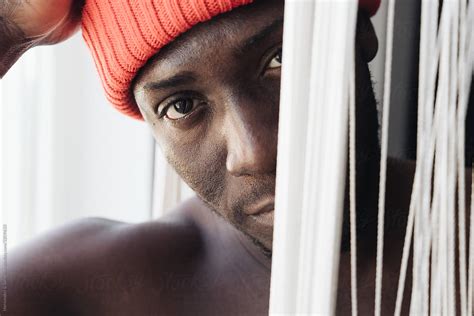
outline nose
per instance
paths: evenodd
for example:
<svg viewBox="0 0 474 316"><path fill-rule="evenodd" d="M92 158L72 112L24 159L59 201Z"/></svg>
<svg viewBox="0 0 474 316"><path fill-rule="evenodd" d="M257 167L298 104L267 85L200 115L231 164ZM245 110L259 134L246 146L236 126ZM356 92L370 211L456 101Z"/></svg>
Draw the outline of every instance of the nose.
<svg viewBox="0 0 474 316"><path fill-rule="evenodd" d="M247 109L243 107L236 107L229 111L226 116L224 129L226 137L227 151L226 168L230 174L237 177L244 176L275 173L276 168L277 146L278 122L278 114L268 112L277 112L277 108L273 111L264 111L265 113L259 113L252 109Z"/></svg>

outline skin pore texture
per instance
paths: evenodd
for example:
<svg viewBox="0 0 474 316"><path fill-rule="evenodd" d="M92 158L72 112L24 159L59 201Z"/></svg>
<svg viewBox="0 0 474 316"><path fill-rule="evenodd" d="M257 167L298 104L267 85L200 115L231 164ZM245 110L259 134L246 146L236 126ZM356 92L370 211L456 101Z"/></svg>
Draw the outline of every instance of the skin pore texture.
<svg viewBox="0 0 474 316"><path fill-rule="evenodd" d="M67 224L9 253L7 315L264 315L268 314L271 262L280 83L282 56L283 0L261 0L196 26L160 51L143 68L134 80L133 91L137 103L157 142L170 163L198 195L158 220L140 224L129 224L100 219L86 219ZM356 45L357 135L357 181L359 304L359 315L372 315L375 273L376 207L379 161L377 112L370 74L367 64L377 53L377 40L369 19L364 13L359 12ZM393 314L400 258L414 168L413 163L390 160L388 166L386 249L382 315ZM350 263L348 244L347 198L340 268L337 315L350 315Z"/></svg>
<svg viewBox="0 0 474 316"><path fill-rule="evenodd" d="M244 8L223 18L196 27L160 52L143 70L137 78L134 90L137 102L156 139L167 159L194 191L213 209L267 249L271 249L272 231L272 220L258 220L244 213L257 204L272 204L274 200L280 79L280 65L277 60L281 57L282 33L282 4L272 5L265 3L258 6L267 8L259 10ZM178 115L172 103L180 101L190 108L187 115ZM162 89L156 89L160 82L172 80L177 77L179 82ZM245 23L250 13L252 23ZM168 117L181 117L174 120Z"/></svg>

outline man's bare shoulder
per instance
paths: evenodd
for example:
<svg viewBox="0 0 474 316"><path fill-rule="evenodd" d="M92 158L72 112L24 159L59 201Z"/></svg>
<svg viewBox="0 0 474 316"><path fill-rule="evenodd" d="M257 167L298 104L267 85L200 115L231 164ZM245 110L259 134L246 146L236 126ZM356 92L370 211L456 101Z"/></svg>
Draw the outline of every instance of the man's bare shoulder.
<svg viewBox="0 0 474 316"><path fill-rule="evenodd" d="M131 224L99 218L90 218L77 220L57 228L9 252L7 273L8 289L7 309L11 315L67 315L72 315L76 313L67 309L76 304L64 304L70 300L88 302L94 305L94 300L101 300L101 296L110 297L119 295L131 283L142 284L160 278L160 274L174 268L178 262L192 262L200 248L200 231L196 226L190 214L196 206L196 201L192 200L184 203L163 219L139 224Z"/></svg>

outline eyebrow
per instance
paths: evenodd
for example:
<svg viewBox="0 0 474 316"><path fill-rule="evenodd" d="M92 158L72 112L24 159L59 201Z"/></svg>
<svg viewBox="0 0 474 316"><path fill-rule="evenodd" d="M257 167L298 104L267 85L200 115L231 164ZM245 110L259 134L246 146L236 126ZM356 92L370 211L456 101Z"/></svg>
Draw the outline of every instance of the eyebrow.
<svg viewBox="0 0 474 316"><path fill-rule="evenodd" d="M147 91L154 90L152 91L161 90L172 88L175 88L176 86L190 84L198 80L189 72L183 72L176 75L166 79L155 82L150 82L144 85L143 89ZM283 16L274 21L269 25L264 28L256 34L247 39L244 43L239 49L239 52L245 52L249 50L254 46L265 39L276 30L283 26Z"/></svg>
<svg viewBox="0 0 474 316"><path fill-rule="evenodd" d="M166 79L155 82L150 82L144 85L143 89L148 91L153 90L161 90L166 89L173 88L180 85L184 85L192 83L196 81L196 79L192 74L191 72L181 72L181 73Z"/></svg>
<svg viewBox="0 0 474 316"><path fill-rule="evenodd" d="M271 34L276 30L282 27L283 25L283 17L281 17L274 21L269 25L264 28L256 34L251 37L244 42L244 43L239 49L240 52L245 52L251 49L251 48L264 40Z"/></svg>

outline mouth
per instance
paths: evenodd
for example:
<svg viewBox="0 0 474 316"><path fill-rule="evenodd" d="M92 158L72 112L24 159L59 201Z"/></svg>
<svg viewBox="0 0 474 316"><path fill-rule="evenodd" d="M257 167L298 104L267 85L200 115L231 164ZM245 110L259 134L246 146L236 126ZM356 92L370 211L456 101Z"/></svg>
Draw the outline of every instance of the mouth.
<svg viewBox="0 0 474 316"><path fill-rule="evenodd" d="M274 217L275 200L274 196L266 196L255 203L249 207L244 209L244 213L254 222L264 227L273 227Z"/></svg>
<svg viewBox="0 0 474 316"><path fill-rule="evenodd" d="M274 197L270 197L263 199L257 203L245 210L246 215L257 216L262 215L266 213L273 213L274 207L275 207L274 202Z"/></svg>
<svg viewBox="0 0 474 316"><path fill-rule="evenodd" d="M251 218L256 222L260 223L261 225L268 226L273 226L274 218L274 208L267 210L254 215L250 215Z"/></svg>

